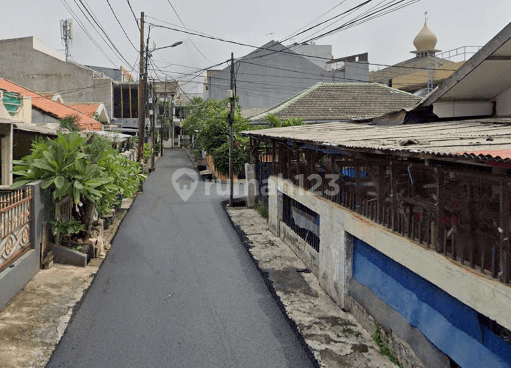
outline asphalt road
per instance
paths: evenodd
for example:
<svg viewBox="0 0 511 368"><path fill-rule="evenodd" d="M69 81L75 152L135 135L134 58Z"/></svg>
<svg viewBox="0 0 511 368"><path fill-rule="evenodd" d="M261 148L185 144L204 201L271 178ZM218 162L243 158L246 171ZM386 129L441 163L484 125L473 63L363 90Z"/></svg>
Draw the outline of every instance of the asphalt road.
<svg viewBox="0 0 511 368"><path fill-rule="evenodd" d="M177 169L192 166L185 152L181 150L170 150L157 163L156 171L150 175L144 186L144 191L136 200L121 226L111 249L94 282L57 348L47 367L177 367L181 368L218 367L294 367L313 367L312 363L267 288L260 274L246 252L221 206L221 202L227 198L226 194L218 194L214 187L206 196L206 182L198 181L196 187L187 201L182 200L172 184L172 175ZM184 174L177 182L181 188L191 187L192 180Z"/></svg>

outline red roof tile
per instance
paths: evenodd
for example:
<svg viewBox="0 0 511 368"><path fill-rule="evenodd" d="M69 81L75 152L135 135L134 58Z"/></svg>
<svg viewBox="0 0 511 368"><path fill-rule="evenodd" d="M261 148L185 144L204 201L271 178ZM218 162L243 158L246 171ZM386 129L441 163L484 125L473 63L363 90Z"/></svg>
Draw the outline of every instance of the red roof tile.
<svg viewBox="0 0 511 368"><path fill-rule="evenodd" d="M97 112L99 107L100 107L100 103L84 103L80 104L76 103L68 103L66 105L72 108L81 112L87 116L91 118L94 118L94 114Z"/></svg>
<svg viewBox="0 0 511 368"><path fill-rule="evenodd" d="M14 83L0 78L0 88L4 89L11 92L17 92L24 96L32 97L32 106L45 112L59 119L62 119L72 115L79 116L78 125L80 129L102 131L102 125L90 117L75 109L54 101Z"/></svg>
<svg viewBox="0 0 511 368"><path fill-rule="evenodd" d="M499 157L502 159L511 159L511 150L504 149L506 150L487 150L473 151L469 151L461 153L459 154L466 154L478 156L489 156L493 158Z"/></svg>

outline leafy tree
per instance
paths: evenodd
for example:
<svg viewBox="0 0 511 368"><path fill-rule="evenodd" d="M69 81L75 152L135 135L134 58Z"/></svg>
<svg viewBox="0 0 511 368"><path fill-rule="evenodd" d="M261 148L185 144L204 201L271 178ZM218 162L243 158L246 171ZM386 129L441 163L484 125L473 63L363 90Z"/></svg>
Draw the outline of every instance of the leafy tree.
<svg viewBox="0 0 511 368"><path fill-rule="evenodd" d="M267 114L265 118L269 123L269 127L272 128L295 126L303 125L303 122L301 118L290 118L282 122L280 118L273 114Z"/></svg>
<svg viewBox="0 0 511 368"><path fill-rule="evenodd" d="M227 175L229 174L229 142L225 142L219 147L214 150L211 154L215 164L215 169L220 173ZM243 145L235 144L233 147L233 172L236 173L243 171L245 162L246 162L248 157L248 153Z"/></svg>
<svg viewBox="0 0 511 368"><path fill-rule="evenodd" d="M60 120L60 126L63 128L67 129L72 132L78 131L82 130L79 127L78 123L80 119L78 115L70 115Z"/></svg>

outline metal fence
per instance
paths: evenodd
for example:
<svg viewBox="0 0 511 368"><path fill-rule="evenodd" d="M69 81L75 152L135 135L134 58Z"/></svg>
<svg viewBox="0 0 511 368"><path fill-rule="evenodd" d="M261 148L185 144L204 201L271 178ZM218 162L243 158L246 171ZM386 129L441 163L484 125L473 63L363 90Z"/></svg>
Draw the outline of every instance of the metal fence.
<svg viewBox="0 0 511 368"><path fill-rule="evenodd" d="M511 173L503 169L430 161L428 166L424 161L408 158L395 158L351 152L325 153L311 146L299 146L275 141L266 143L260 151L270 169L261 167L257 180L262 183L270 174L279 175L300 187L327 199L396 232L426 248L432 249L459 263L506 283L510 283L511 251L509 245L511 210Z"/></svg>
<svg viewBox="0 0 511 368"><path fill-rule="evenodd" d="M320 216L318 214L302 204L286 195L283 195L283 222L293 230L298 235L314 249L319 253L320 243Z"/></svg>
<svg viewBox="0 0 511 368"><path fill-rule="evenodd" d="M30 249L30 207L32 195L30 186L17 190L0 193L0 271L6 268L27 251Z"/></svg>

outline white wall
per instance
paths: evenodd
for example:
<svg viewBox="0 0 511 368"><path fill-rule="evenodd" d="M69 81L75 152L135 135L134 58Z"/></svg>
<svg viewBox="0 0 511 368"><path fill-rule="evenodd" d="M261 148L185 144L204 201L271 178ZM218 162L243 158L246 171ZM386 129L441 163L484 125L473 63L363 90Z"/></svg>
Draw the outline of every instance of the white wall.
<svg viewBox="0 0 511 368"><path fill-rule="evenodd" d="M500 117L503 116L511 116L511 86L510 88L501 93L496 99L496 115Z"/></svg>
<svg viewBox="0 0 511 368"><path fill-rule="evenodd" d="M271 176L269 180L270 195L269 206L269 218L270 230L275 232L275 227L279 221L278 190L320 214L320 231L321 237L319 259L319 276L321 287L343 308L345 304L345 298L348 294L348 283L350 278L352 257L344 244L346 232L360 239L379 251L435 285L463 303L507 328L511 330L511 314L509 310L511 303L511 289L500 282L475 273L470 268L459 265L430 249L426 249L402 236L368 219L330 201L303 190L284 179Z"/></svg>
<svg viewBox="0 0 511 368"><path fill-rule="evenodd" d="M440 118L464 117L483 116L491 116L493 113L493 102L453 102L444 102L434 103L433 108L433 112Z"/></svg>

